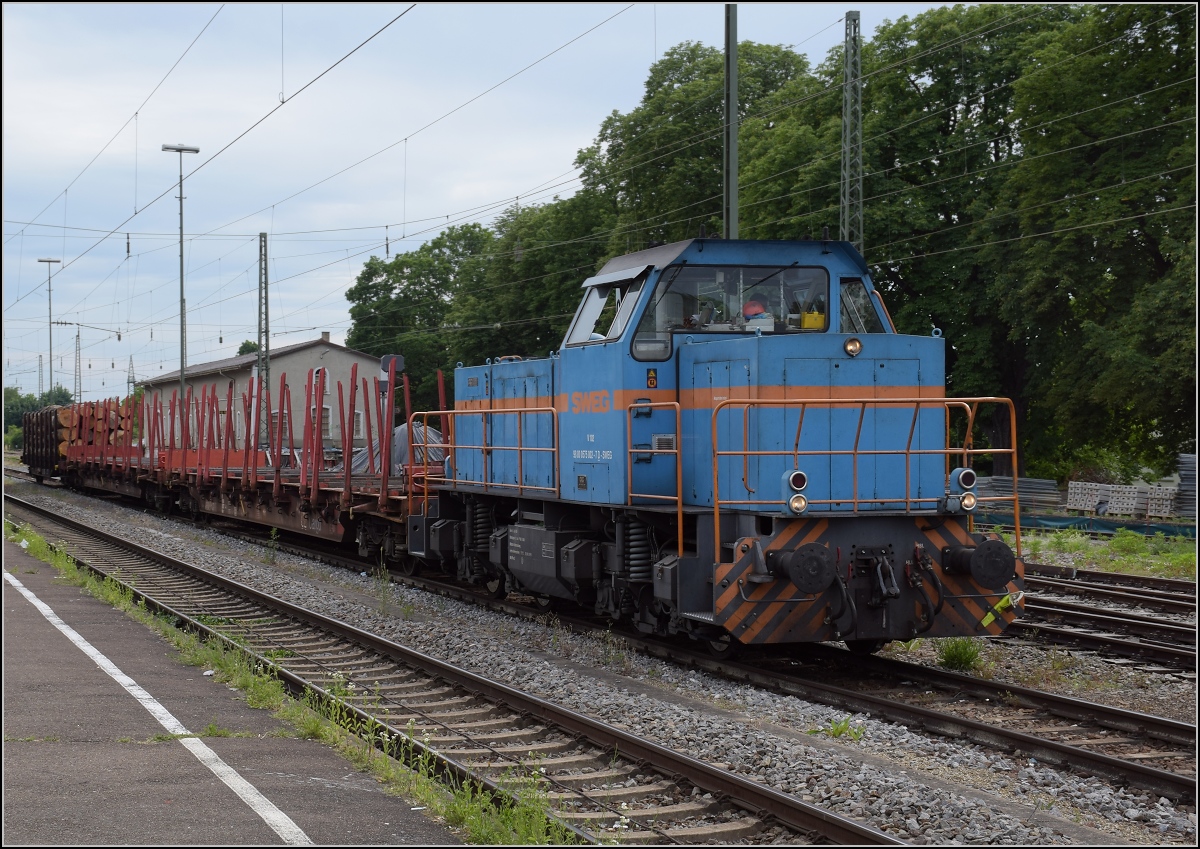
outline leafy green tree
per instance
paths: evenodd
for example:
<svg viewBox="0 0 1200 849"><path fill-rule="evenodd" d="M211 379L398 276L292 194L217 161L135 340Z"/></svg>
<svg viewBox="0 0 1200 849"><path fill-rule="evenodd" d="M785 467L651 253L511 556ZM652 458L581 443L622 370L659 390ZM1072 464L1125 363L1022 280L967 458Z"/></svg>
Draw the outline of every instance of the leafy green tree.
<svg viewBox="0 0 1200 849"><path fill-rule="evenodd" d="M414 409L438 409L436 371L450 364L449 340L452 336L446 321L448 306L456 293L472 291L482 284L482 256L494 240L492 233L480 225L472 224L449 228L416 250L398 255L388 263L375 256L366 262L354 285L347 292L353 326L347 337L347 346L373 355L402 354L410 380Z"/></svg>
<svg viewBox="0 0 1200 849"><path fill-rule="evenodd" d="M496 237L483 264L483 285L459 290L447 318L456 328L450 345L455 361L476 364L503 355L542 356L559 347L581 298L580 282L593 274L606 257L608 234L614 216L610 198L585 187L570 198L532 207L510 208L494 222Z"/></svg>
<svg viewBox="0 0 1200 849"><path fill-rule="evenodd" d="M252 353L257 353L260 349L259 344L255 341L249 340L245 340L239 347L237 351L237 356L241 356Z"/></svg>
<svg viewBox="0 0 1200 849"><path fill-rule="evenodd" d="M617 206L616 225L607 245L612 256L646 247L649 241L669 242L697 236L703 224L709 233L721 233L724 105L724 62L721 50L689 41L670 49L651 67L641 103L628 114L614 113L604 120L594 145L580 153L584 185L598 193L614 195ZM739 111L742 117L754 111L761 99L808 72L807 58L784 47L743 42L739 44Z"/></svg>
<svg viewBox="0 0 1200 849"><path fill-rule="evenodd" d="M1196 272L1195 263L1195 6L1122 5L1091 7L1087 15L1056 33L1029 61L1034 70L1015 83L1014 121L1021 123L1022 156L999 199L992 247L985 256L1000 292L1001 318L1029 346L1026 390L1034 431L1046 435L1039 453L1048 458L1078 456L1105 446L1115 447L1165 473L1181 451L1195 451Z"/></svg>
<svg viewBox="0 0 1200 849"><path fill-rule="evenodd" d="M25 412L30 412L54 405L66 405L72 403L72 393L57 383L51 391L43 393L40 397L30 393L21 393L17 387L4 387L4 408L3 417L6 446L19 448L23 441L23 416Z"/></svg>

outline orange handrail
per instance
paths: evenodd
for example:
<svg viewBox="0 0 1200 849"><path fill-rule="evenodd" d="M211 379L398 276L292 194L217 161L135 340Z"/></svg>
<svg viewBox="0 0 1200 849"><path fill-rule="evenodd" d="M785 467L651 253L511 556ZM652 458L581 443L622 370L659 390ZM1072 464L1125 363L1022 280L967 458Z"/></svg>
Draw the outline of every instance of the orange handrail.
<svg viewBox="0 0 1200 849"><path fill-rule="evenodd" d="M851 456L853 465L853 493L851 498L809 499L809 505L850 503L854 515L862 505L893 503L902 500L897 498L858 498L858 456L903 456L905 460L904 504L907 512L927 501L934 507L939 500L936 496L915 498L911 496L911 460L913 456L961 456L963 466L969 465L971 457L984 454L1011 456L1013 468L1017 468L1016 429L1015 409L1010 399L995 397L974 398L861 398L769 400L728 399L715 404L712 413L713 453L713 507L715 554L719 562L721 555L720 510L722 505L784 505L783 498L721 499L720 494L719 467L721 457L742 457L744 481L748 492L752 492L748 479L749 458L753 456L791 456L797 465L801 456ZM848 449L799 450L799 444L805 413L810 408L859 408L853 447ZM798 408L800 414L794 443L791 449L749 450L749 408ZM866 410L881 407L911 407L914 415L904 449L863 449L859 447ZM945 408L948 423L952 411L956 409L966 413L968 427L962 446L951 446L948 438L946 447L934 449L912 449L912 441L919 410ZM1010 448L973 448L970 435L980 404L1003 404L1009 408ZM722 450L717 442L717 417L723 409L739 407L743 410L742 447L738 450ZM1011 494L979 498L980 502L1013 502L1016 548L1019 554L1021 544L1018 494L1015 486Z"/></svg>
<svg viewBox="0 0 1200 849"><path fill-rule="evenodd" d="M514 408L475 410L444 410L414 412L409 418L410 464L414 471L420 466L424 480L435 477L455 488L460 484L483 487L484 491L500 490L514 490L519 494L530 492L548 493L557 497L560 491L559 466L557 454L559 441L558 411L552 407L524 407ZM478 481L445 476L444 467L431 467L429 460L429 449L441 449L450 460L453 469L455 452L459 450L479 450L483 459L482 480ZM537 486L523 483L523 457L528 453L549 453L553 464L553 486ZM525 446L523 438L524 414L549 414L552 418L553 441L551 446ZM515 484L490 482L488 478L490 453L500 451L517 451L518 478ZM517 415L517 446L487 444L486 425L488 417ZM479 416L483 424L484 444L459 444L454 442L455 422L459 416ZM443 417L449 437L443 432L443 444L428 442L428 425L430 417ZM415 442L413 426L421 418L425 439L421 442ZM409 474L408 486L410 502L416 495L415 474ZM423 460L417 465L413 451L417 448L424 449ZM423 511L428 512L428 487L423 487ZM431 474L431 468L436 468L436 474Z"/></svg>
<svg viewBox="0 0 1200 849"><path fill-rule="evenodd" d="M681 443L682 427L682 411L679 402L647 402L633 402L627 409L627 433L629 440L627 463L628 479L627 506L633 506L632 498L642 498L673 501L676 506L677 532L677 552L679 557L683 557L684 549L682 463ZM633 463L635 454L665 454L674 455L676 462L676 471L675 492L674 496L643 493L634 493L633 488ZM673 409L675 416L674 449L657 449L652 446L649 450L634 447L632 441L633 426L632 422L634 409L654 409L652 408Z"/></svg>

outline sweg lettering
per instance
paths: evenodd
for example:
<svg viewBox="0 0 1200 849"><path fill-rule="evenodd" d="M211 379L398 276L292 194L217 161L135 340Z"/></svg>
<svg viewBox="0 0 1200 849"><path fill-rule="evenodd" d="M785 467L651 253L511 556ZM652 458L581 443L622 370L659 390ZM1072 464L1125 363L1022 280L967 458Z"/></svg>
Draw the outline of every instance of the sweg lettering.
<svg viewBox="0 0 1200 849"><path fill-rule="evenodd" d="M598 390L589 393L573 392L571 398L571 410L572 414L585 413L599 413L608 412L611 408L611 396L609 390Z"/></svg>

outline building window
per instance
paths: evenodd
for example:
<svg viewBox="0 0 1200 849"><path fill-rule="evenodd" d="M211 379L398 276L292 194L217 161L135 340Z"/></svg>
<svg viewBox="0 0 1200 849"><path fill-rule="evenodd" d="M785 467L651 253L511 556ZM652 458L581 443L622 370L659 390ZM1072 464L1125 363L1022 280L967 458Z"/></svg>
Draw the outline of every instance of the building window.
<svg viewBox="0 0 1200 849"><path fill-rule="evenodd" d="M358 439L365 439L363 415L362 411L355 411L354 417L353 438Z"/></svg>
<svg viewBox="0 0 1200 849"><path fill-rule="evenodd" d="M332 435L331 428L331 408L327 406L322 407L321 424L321 433L323 437L328 437ZM310 420L313 426L316 427L316 407L310 408Z"/></svg>
<svg viewBox="0 0 1200 849"><path fill-rule="evenodd" d="M271 431L273 440L279 432L280 414L280 410L273 410L271 416ZM289 435L289 428L290 422L286 411L282 412L283 420L283 439L286 441Z"/></svg>

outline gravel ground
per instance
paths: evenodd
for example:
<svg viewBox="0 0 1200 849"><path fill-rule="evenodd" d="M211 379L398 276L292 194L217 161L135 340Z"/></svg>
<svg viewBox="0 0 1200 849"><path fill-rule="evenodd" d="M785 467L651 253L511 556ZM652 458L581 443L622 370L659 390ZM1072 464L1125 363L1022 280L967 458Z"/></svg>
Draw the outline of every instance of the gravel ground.
<svg viewBox="0 0 1200 849"><path fill-rule="evenodd" d="M406 587L388 587L368 577L280 553L268 569L263 549L199 528L172 523L110 503L6 480L6 489L108 531L127 534L136 525L139 542L205 566L276 595L592 715L839 813L871 824L917 844L961 843L1014 845L1139 843L1196 845L1197 809L1046 766L860 716L851 717L852 733L828 734L845 713L629 653L618 639L573 635L549 616L537 622L519 620ZM1195 677L1161 675L1060 651L1002 644L987 649L983 675L1195 722ZM933 663L937 651L926 641L903 653L904 659Z"/></svg>

